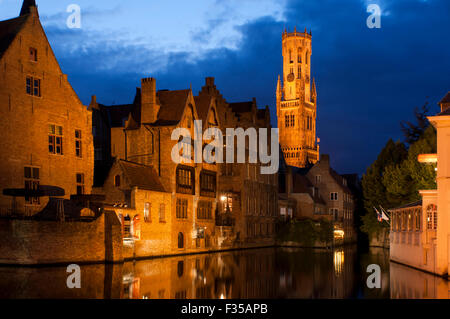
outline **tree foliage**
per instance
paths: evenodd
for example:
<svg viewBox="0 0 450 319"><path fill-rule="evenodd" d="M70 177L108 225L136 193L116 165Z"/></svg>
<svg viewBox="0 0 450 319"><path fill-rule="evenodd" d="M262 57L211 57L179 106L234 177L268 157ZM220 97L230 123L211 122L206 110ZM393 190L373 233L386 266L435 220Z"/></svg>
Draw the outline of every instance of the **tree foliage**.
<svg viewBox="0 0 450 319"><path fill-rule="evenodd" d="M414 113L416 124L409 121L401 121L401 127L402 131L405 137L405 142L410 145L418 141L425 131L429 125L427 117L429 110L428 103L425 103L420 109L417 107L415 108Z"/></svg>
<svg viewBox="0 0 450 319"><path fill-rule="evenodd" d="M362 183L364 202L366 213L362 218L362 225L361 230L371 235L378 232L384 227L388 226L386 222L379 223L373 208L380 205L387 209L395 207L415 201L420 199L419 190L424 189L432 189L436 188L436 180L435 165L418 163L418 154L436 153L437 149L436 130L426 121L426 114L428 110L426 103L420 112L417 108L415 112L417 124L413 124L409 122L402 123L402 128L407 145L401 142L394 142L390 139L379 155L377 159L367 170L362 179Z"/></svg>

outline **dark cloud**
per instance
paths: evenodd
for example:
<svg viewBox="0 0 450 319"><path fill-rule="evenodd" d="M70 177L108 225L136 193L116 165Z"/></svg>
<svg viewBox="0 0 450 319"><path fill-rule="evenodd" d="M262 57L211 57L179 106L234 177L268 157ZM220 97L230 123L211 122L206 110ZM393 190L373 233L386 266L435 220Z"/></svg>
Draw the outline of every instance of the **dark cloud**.
<svg viewBox="0 0 450 319"><path fill-rule="evenodd" d="M229 101L249 100L255 96L260 106L270 105L275 120L275 89L277 76L282 72L281 45L281 33L285 26L313 29L313 72L318 88L318 134L321 139L321 153L331 153L332 164L342 173L353 172L362 173L376 157L388 138L401 139L399 121L412 119L414 107L423 105L426 101L433 105L450 89L449 71L450 65L449 19L450 5L446 0L393 0L382 3L389 14L382 17L382 29L370 29L366 27L367 12L363 1L357 0L342 1L334 0L308 1L288 1L285 11L286 22L279 22L269 16L252 21L237 28L242 34L242 39L237 50L223 49L210 50L197 59L189 52L169 53L114 41L114 34L92 34L82 31L61 30L51 27L47 30L49 37L63 68L83 102L88 103L91 94L96 94L103 103L122 103L131 101L142 76L156 76L158 88L177 89L192 86L195 91L199 90L206 76L215 76L218 87ZM208 41L210 34L206 28L192 34L193 46L198 41ZM211 21L219 26L223 21Z"/></svg>

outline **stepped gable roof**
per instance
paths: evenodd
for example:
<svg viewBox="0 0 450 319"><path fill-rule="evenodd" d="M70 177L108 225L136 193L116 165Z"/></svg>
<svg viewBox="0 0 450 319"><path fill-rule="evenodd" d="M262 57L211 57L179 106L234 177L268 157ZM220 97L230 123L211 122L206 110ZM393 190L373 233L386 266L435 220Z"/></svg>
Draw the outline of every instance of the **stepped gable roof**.
<svg viewBox="0 0 450 319"><path fill-rule="evenodd" d="M131 187L136 187L147 190L159 192L166 192L158 177L156 172L152 166L148 166L141 164L136 163L123 160L119 160L118 162L127 180Z"/></svg>
<svg viewBox="0 0 450 319"><path fill-rule="evenodd" d="M198 96L194 97L195 102L198 115L200 120L201 120L205 123L207 120L208 113L211 103L211 101L212 97L207 95L200 95L202 96Z"/></svg>
<svg viewBox="0 0 450 319"><path fill-rule="evenodd" d="M16 18L8 20L0 21L0 60L4 54L8 49L17 35L20 31L27 20L28 16L21 16Z"/></svg>
<svg viewBox="0 0 450 319"><path fill-rule="evenodd" d="M396 207L388 210L397 210L401 209L417 207L422 206L422 200L421 200L414 202L399 206L400 207Z"/></svg>
<svg viewBox="0 0 450 319"><path fill-rule="evenodd" d="M190 91L189 88L185 90L163 91L157 91L157 97L160 104L160 108L157 121L154 125L176 125L181 121Z"/></svg>

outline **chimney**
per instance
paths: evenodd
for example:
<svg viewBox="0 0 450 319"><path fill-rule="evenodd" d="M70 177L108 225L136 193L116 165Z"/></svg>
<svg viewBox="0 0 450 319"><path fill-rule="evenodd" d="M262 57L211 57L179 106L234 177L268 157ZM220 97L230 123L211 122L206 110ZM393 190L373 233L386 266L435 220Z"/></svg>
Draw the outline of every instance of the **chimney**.
<svg viewBox="0 0 450 319"><path fill-rule="evenodd" d="M156 102L156 79L152 78L143 78L141 81L141 123L154 123L157 119L157 115L159 111L159 106Z"/></svg>
<svg viewBox="0 0 450 319"><path fill-rule="evenodd" d="M89 110L96 109L100 108L98 106L98 105L96 97L96 95L92 95L91 97L91 101L89 105Z"/></svg>
<svg viewBox="0 0 450 319"><path fill-rule="evenodd" d="M330 158L328 154L322 154L320 159L320 163L323 164L327 165L329 168L330 164Z"/></svg>
<svg viewBox="0 0 450 319"><path fill-rule="evenodd" d="M206 86L209 87L213 87L215 86L214 81L215 83L215 78L213 77L206 77L205 82L206 80Z"/></svg>

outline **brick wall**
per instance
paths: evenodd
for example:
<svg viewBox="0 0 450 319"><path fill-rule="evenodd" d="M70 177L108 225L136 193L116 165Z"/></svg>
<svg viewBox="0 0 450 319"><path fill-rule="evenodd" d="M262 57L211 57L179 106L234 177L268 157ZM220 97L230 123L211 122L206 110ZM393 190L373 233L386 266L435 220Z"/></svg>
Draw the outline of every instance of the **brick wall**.
<svg viewBox="0 0 450 319"><path fill-rule="evenodd" d="M0 220L0 235L2 242L0 249L0 264L45 264L98 262L107 261L122 262L121 249L122 245L119 222L113 213L106 212L93 222L62 222L18 220Z"/></svg>
<svg viewBox="0 0 450 319"><path fill-rule="evenodd" d="M0 214L11 208L11 198L3 196L1 192L4 188L24 188L24 166L31 166L39 168L39 176L40 184L58 186L64 189L67 198L72 194L76 194L76 173L84 173L84 181L85 193L90 193L93 182L93 154L92 121L91 114L78 98L67 79L61 70L45 35L36 13L32 13L27 19L24 26L0 61L0 124L2 128L0 132L1 146L0 158ZM49 154L49 124L63 127L63 155ZM41 96L28 95L26 89L26 82L27 76L31 76L41 81ZM47 199L42 199L40 205L34 207L25 207L24 198L17 198L19 212L27 208L30 212L34 212L45 206ZM77 157L75 151L75 130L81 130L82 136L82 157ZM30 48L35 48L37 52L37 62L30 61Z"/></svg>

